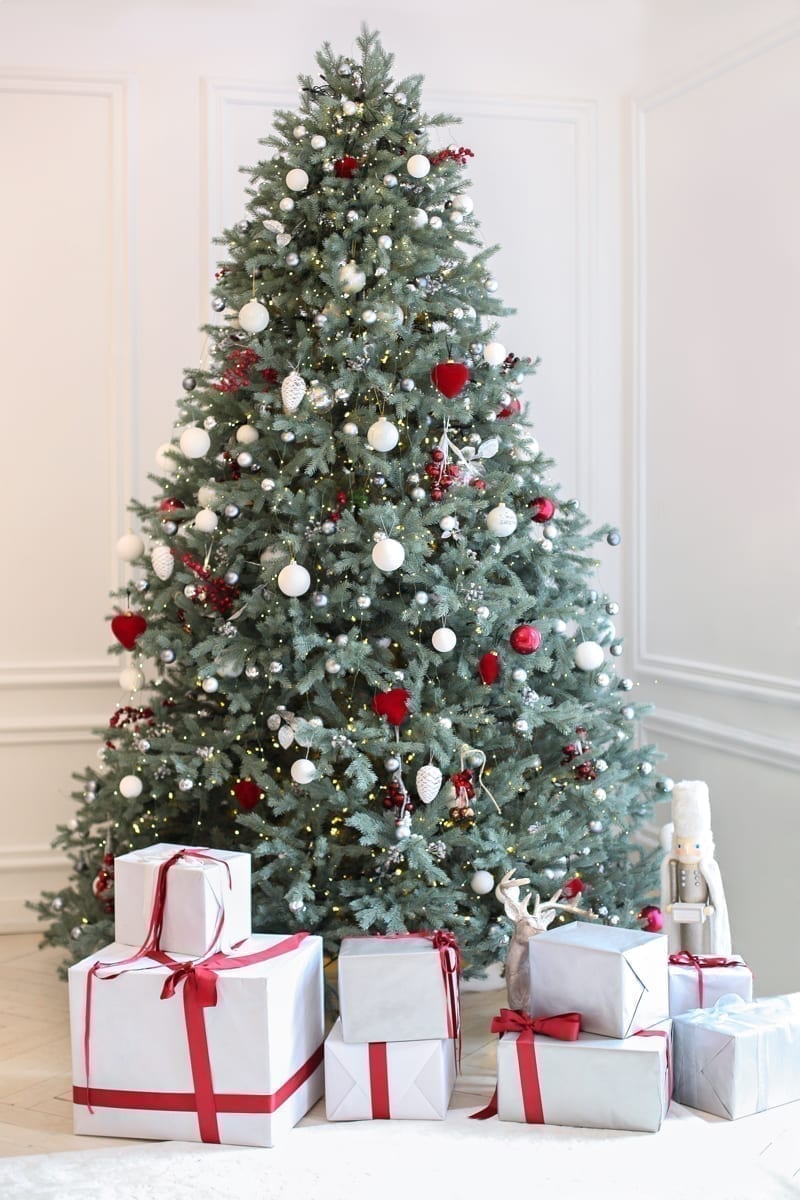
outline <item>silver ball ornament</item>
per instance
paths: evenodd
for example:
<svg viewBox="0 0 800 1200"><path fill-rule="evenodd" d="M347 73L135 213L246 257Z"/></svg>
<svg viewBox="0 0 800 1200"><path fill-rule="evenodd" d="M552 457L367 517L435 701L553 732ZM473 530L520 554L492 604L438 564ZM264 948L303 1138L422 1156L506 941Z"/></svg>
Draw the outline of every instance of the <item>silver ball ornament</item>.
<svg viewBox="0 0 800 1200"><path fill-rule="evenodd" d="M597 801L602 803L606 800L607 796L606 789L599 787L594 789L592 795Z"/></svg>
<svg viewBox="0 0 800 1200"><path fill-rule="evenodd" d="M311 599L312 605L317 608L323 608L327 606L328 602L328 597L326 594L319 592L312 593Z"/></svg>
<svg viewBox="0 0 800 1200"><path fill-rule="evenodd" d="M512 679L516 682L524 682L527 678L527 671L523 668L514 668L512 672Z"/></svg>
<svg viewBox="0 0 800 1200"><path fill-rule="evenodd" d="M519 718L514 721L513 726L514 731L520 733L527 733L529 730L529 722L523 718Z"/></svg>
<svg viewBox="0 0 800 1200"><path fill-rule="evenodd" d="M334 675L340 673L342 665L332 658L328 658L325 663L325 671L330 674Z"/></svg>
<svg viewBox="0 0 800 1200"><path fill-rule="evenodd" d="M223 511L226 518L233 519L240 515L240 509L238 505L231 503L225 505Z"/></svg>
<svg viewBox="0 0 800 1200"><path fill-rule="evenodd" d="M244 673L247 678L252 679L258 678L260 674L260 670L258 666L254 664L250 664L245 667Z"/></svg>
<svg viewBox="0 0 800 1200"><path fill-rule="evenodd" d="M283 664L277 660L272 660L268 666L268 670L271 675L276 676L282 673L283 669Z"/></svg>
<svg viewBox="0 0 800 1200"><path fill-rule="evenodd" d="M266 492L271 492L276 486L276 481L269 477L265 477L261 480L260 487Z"/></svg>
<svg viewBox="0 0 800 1200"><path fill-rule="evenodd" d="M401 765L401 760L395 756L390 756L384 761L384 766L387 771L392 772L399 770Z"/></svg>
<svg viewBox="0 0 800 1200"><path fill-rule="evenodd" d="M401 390L408 392L412 392L415 388L415 383L413 379L409 378L403 378L400 384Z"/></svg>
<svg viewBox="0 0 800 1200"><path fill-rule="evenodd" d="M611 655L616 657L620 656L623 652L623 646L621 642L613 642L609 647L609 651Z"/></svg>
<svg viewBox="0 0 800 1200"><path fill-rule="evenodd" d="M191 791L194 785L193 781L189 778L181 778L178 783L179 790L185 793Z"/></svg>
<svg viewBox="0 0 800 1200"><path fill-rule="evenodd" d="M165 664L169 664L175 661L176 656L175 651L169 648L164 648L159 654L160 661Z"/></svg>
<svg viewBox="0 0 800 1200"><path fill-rule="evenodd" d="M619 682L618 686L620 690L625 691L630 691L633 687L633 681L629 678L622 678Z"/></svg>
<svg viewBox="0 0 800 1200"><path fill-rule="evenodd" d="M604 827L602 821L598 820L593 820L588 823L588 828L590 832L595 833L601 833Z"/></svg>
<svg viewBox="0 0 800 1200"><path fill-rule="evenodd" d="M77 940L81 937L82 931L82 926L74 926L70 931L70 936L73 940Z"/></svg>
<svg viewBox="0 0 800 1200"><path fill-rule="evenodd" d="M289 902L287 906L290 912L295 913L301 912L305 909L305 905L303 901L299 899L296 899Z"/></svg>
<svg viewBox="0 0 800 1200"><path fill-rule="evenodd" d="M653 768L652 764L648 761L644 761L639 765L638 769L641 774L647 776L652 772Z"/></svg>

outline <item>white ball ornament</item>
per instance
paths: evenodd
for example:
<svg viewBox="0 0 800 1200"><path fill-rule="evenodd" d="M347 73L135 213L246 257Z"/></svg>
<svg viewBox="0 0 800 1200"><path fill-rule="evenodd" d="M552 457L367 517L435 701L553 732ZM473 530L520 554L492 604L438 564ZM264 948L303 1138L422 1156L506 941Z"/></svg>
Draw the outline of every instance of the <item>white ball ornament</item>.
<svg viewBox="0 0 800 1200"><path fill-rule="evenodd" d="M289 212L293 210L295 206L295 202L292 197L283 197L279 203L279 209L284 212Z"/></svg>
<svg viewBox="0 0 800 1200"><path fill-rule="evenodd" d="M246 445L251 445L259 440L259 431L253 426L248 424L244 424L237 429L236 434L236 440L239 444Z"/></svg>
<svg viewBox="0 0 800 1200"><path fill-rule="evenodd" d="M454 631L446 626L438 629L433 633L431 641L434 649L441 653L447 653L453 650L457 643L457 637Z"/></svg>
<svg viewBox="0 0 800 1200"><path fill-rule="evenodd" d="M452 516L446 516L440 519L439 526L443 532L452 532L456 529L457 523L456 518Z"/></svg>
<svg viewBox="0 0 800 1200"><path fill-rule="evenodd" d="M194 521L194 525L197 530L203 533L211 533L217 528L218 522L218 516L211 508L203 508L196 515Z"/></svg>
<svg viewBox="0 0 800 1200"><path fill-rule="evenodd" d="M595 641L584 641L575 646L573 653L573 657L576 667L583 671L594 671L603 665L605 658L603 648Z"/></svg>
<svg viewBox="0 0 800 1200"><path fill-rule="evenodd" d="M495 366L501 365L505 360L507 356L507 350L500 342L490 342L484 347L483 356L484 360L488 365Z"/></svg>
<svg viewBox="0 0 800 1200"><path fill-rule="evenodd" d="M306 568L293 560L279 572L277 579L279 590L288 597L298 597L304 594L311 588L311 576Z"/></svg>
<svg viewBox="0 0 800 1200"><path fill-rule="evenodd" d="M419 154L415 154L410 157L407 162L406 167L408 174L417 179L425 178L429 174L431 167L430 161L425 155Z"/></svg>
<svg viewBox="0 0 800 1200"><path fill-rule="evenodd" d="M170 441L159 446L155 452L154 459L157 466L164 474L170 474L175 470L176 464L174 456L175 447Z"/></svg>
<svg viewBox="0 0 800 1200"><path fill-rule="evenodd" d="M517 517L513 510L501 503L489 511L486 517L487 527L491 533L498 537L507 537L514 533L517 527Z"/></svg>
<svg viewBox="0 0 800 1200"><path fill-rule="evenodd" d="M211 442L209 435L205 430L197 426L189 426L183 430L180 436L179 443L181 451L187 458L194 459L203 457L209 450Z"/></svg>
<svg viewBox="0 0 800 1200"><path fill-rule="evenodd" d="M245 332L255 334L265 329L269 323L269 314L266 306L256 299L251 299L239 310L238 317L239 324Z"/></svg>
<svg viewBox="0 0 800 1200"><path fill-rule="evenodd" d="M372 561L377 568L386 573L393 572L401 567L405 559L405 550L400 542L392 538L385 538L375 544L372 551Z"/></svg>
<svg viewBox="0 0 800 1200"><path fill-rule="evenodd" d="M485 895L491 892L494 887L494 879L491 873L485 870L479 870L474 873L470 880L470 888L478 895Z"/></svg>
<svg viewBox="0 0 800 1200"><path fill-rule="evenodd" d="M310 140L310 144L313 149L318 150L322 149L327 145L326 138L322 135L318 134L312 136Z"/></svg>
<svg viewBox="0 0 800 1200"><path fill-rule="evenodd" d="M303 138L306 134L306 128L301 124L299 124L293 128L293 136L297 139Z"/></svg>
<svg viewBox="0 0 800 1200"><path fill-rule="evenodd" d="M340 266L338 276L343 291L347 294L355 294L364 288L366 281L366 275L358 266L354 260L349 260Z"/></svg>
<svg viewBox="0 0 800 1200"><path fill-rule="evenodd" d="M388 452L395 448L399 440L399 432L396 426L385 417L381 417L370 426L367 432L367 441L374 450L382 452Z"/></svg>
<svg viewBox="0 0 800 1200"><path fill-rule="evenodd" d="M216 503L219 497L216 489L208 485L202 485L197 492L197 498L198 506L203 507L211 507Z"/></svg>
<svg viewBox="0 0 800 1200"><path fill-rule="evenodd" d="M467 215L472 213L474 209L474 203L471 197L465 194L461 194L454 197L452 201L452 207L458 211Z"/></svg>
<svg viewBox="0 0 800 1200"><path fill-rule="evenodd" d="M342 113L346 116L352 116L356 114L358 107L356 103L353 100L347 99L342 102Z"/></svg>
<svg viewBox="0 0 800 1200"><path fill-rule="evenodd" d="M294 782L300 785L305 785L313 781L317 774L317 770L313 763L307 758L295 760L290 769L291 778Z"/></svg>
<svg viewBox="0 0 800 1200"><path fill-rule="evenodd" d="M212 694L218 691L219 687L219 682L217 678L213 676L208 676L202 680L201 687L204 692L208 694Z"/></svg>
<svg viewBox="0 0 800 1200"><path fill-rule="evenodd" d="M118 557L124 561L133 562L144 553L144 544L143 540L139 535L132 532L128 532L120 537L117 542L116 547Z"/></svg>
<svg viewBox="0 0 800 1200"><path fill-rule="evenodd" d="M428 214L424 209L418 208L414 208L409 211L408 215L409 221L413 228L422 228L428 224Z"/></svg>
<svg viewBox="0 0 800 1200"><path fill-rule="evenodd" d="M353 422L349 421L343 424L341 430L343 434L348 437L357 436L359 431L357 424Z"/></svg>
<svg viewBox="0 0 800 1200"><path fill-rule="evenodd" d="M441 789L443 778L441 770L433 764L426 764L417 771L415 780L417 793L421 801L425 804L430 804L435 800Z"/></svg>
<svg viewBox="0 0 800 1200"><path fill-rule="evenodd" d="M118 785L120 793L124 798L131 799L137 798L143 792L143 784L141 779L135 775L126 775L121 778Z"/></svg>
<svg viewBox="0 0 800 1200"><path fill-rule="evenodd" d="M127 667L122 670L119 675L119 686L123 691L132 693L140 690L144 683L144 675L137 667Z"/></svg>
<svg viewBox="0 0 800 1200"><path fill-rule="evenodd" d="M298 192L302 192L308 187L309 177L305 170L301 168L292 168L287 173L285 177L285 182L290 191Z"/></svg>

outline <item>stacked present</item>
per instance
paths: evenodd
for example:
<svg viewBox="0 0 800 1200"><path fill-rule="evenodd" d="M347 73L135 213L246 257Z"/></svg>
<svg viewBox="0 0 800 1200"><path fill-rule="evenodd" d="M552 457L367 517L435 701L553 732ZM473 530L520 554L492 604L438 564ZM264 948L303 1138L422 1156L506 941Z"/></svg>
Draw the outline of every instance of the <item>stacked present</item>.
<svg viewBox="0 0 800 1200"><path fill-rule="evenodd" d="M340 1015L325 1043L325 1091L327 1118L332 1121L375 1119L443 1119L456 1081L460 1037L459 952L454 936L446 931L369 937L347 937L342 940L338 964Z"/></svg>
<svg viewBox="0 0 800 1200"><path fill-rule="evenodd" d="M323 1023L322 939L304 934L250 936L250 857L240 853L159 845L115 860L115 933L117 941L69 969L69 987L75 1132L81 1134L271 1146L282 1131L292 1127L322 1095Z"/></svg>
<svg viewBox="0 0 800 1200"><path fill-rule="evenodd" d="M530 1013L506 1009L493 1021L492 1030L500 1034L497 1061L497 1091L491 1105L477 1117L499 1116L500 1120L645 1131L658 1131L669 1106L671 1091L671 1022L668 1016L667 943L663 935L576 923L532 936L529 943Z"/></svg>

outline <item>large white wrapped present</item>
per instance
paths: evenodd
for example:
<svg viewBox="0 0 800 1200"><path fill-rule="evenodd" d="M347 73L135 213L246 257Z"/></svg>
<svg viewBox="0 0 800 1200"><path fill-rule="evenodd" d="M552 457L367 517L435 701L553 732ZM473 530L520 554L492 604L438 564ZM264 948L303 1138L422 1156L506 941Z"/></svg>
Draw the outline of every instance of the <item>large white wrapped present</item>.
<svg viewBox="0 0 800 1200"><path fill-rule="evenodd" d="M710 1008L724 995L736 995L748 1002L752 1000L753 980L752 972L739 955L733 955L729 957L696 955L683 952L670 955L668 968L669 980L669 1014L674 1017L697 1008Z"/></svg>
<svg viewBox="0 0 800 1200"><path fill-rule="evenodd" d="M160 954L161 961L131 958L131 948L115 943L69 968L69 988L75 1133L105 1136L271 1146L284 1131L292 1127L323 1094L323 1003L322 940L317 936L256 935L232 955L216 954L201 962Z"/></svg>
<svg viewBox="0 0 800 1200"><path fill-rule="evenodd" d="M346 1043L342 1035L342 1022L339 1018L325 1042L325 1094L327 1118L331 1121L382 1119L417 1119L440 1120L445 1118L456 1079L456 1042L449 1039L362 1043Z"/></svg>
<svg viewBox="0 0 800 1200"><path fill-rule="evenodd" d="M159 898L159 887L163 904L160 920L159 948L168 953L202 956L214 949L228 950L251 934L250 854L224 850L186 847L169 844L156 844L115 858L114 890L115 900L115 938L118 943L138 947L145 945Z"/></svg>
<svg viewBox="0 0 800 1200"><path fill-rule="evenodd" d="M734 1119L800 1099L800 992L789 995L762 999L747 1003L736 997L723 998L711 1009L696 1009L675 1018L675 1098L682 1103L728 1119Z"/></svg>
<svg viewBox="0 0 800 1200"><path fill-rule="evenodd" d="M654 1025L668 1017L667 937L662 935L577 921L537 935L529 940L530 1011L543 1017L567 1010L580 1011L583 1031L614 1038L626 1038L639 1029Z"/></svg>
<svg viewBox="0 0 800 1200"><path fill-rule="evenodd" d="M459 1037L459 955L454 936L444 930L433 933L362 937L346 937L342 940L338 962L339 1005L342 1023L342 1035L345 1042L362 1042L438 1040Z"/></svg>
<svg viewBox="0 0 800 1200"><path fill-rule="evenodd" d="M669 1019L630 1038L614 1039L581 1032L574 1041L532 1032L503 1032L497 1047L497 1115L504 1121L657 1132L669 1107L671 1086L670 1023Z"/></svg>

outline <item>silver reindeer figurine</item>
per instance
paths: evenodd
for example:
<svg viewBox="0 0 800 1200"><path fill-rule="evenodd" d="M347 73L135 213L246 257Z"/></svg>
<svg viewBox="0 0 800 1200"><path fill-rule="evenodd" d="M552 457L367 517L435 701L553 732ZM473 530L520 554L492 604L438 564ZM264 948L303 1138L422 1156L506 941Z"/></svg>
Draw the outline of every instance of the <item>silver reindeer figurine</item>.
<svg viewBox="0 0 800 1200"><path fill-rule="evenodd" d="M556 890L548 900L541 904L539 895L535 894L534 910L531 914L528 909L532 893L528 892L524 897L520 897L520 888L530 884L529 878L515 878L513 869L506 873L496 886L495 893L498 900L503 904L506 916L514 923L514 931L509 944L505 961L505 974L509 1007L528 1012L530 1002L529 942L531 937L546 930L559 910L594 919L596 914L580 908L577 902L567 903L559 901L561 889Z"/></svg>

